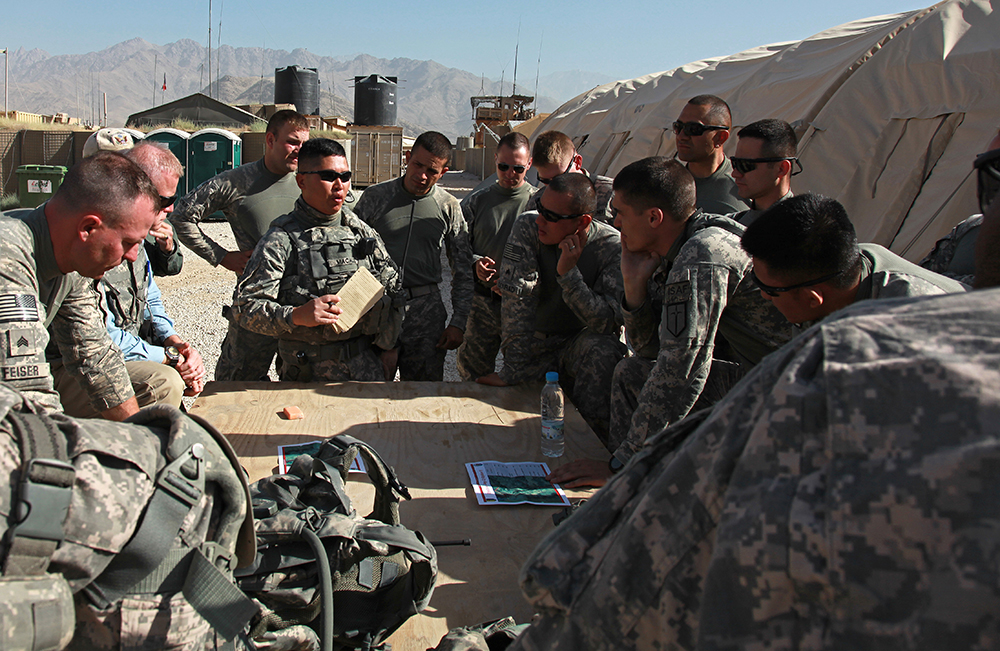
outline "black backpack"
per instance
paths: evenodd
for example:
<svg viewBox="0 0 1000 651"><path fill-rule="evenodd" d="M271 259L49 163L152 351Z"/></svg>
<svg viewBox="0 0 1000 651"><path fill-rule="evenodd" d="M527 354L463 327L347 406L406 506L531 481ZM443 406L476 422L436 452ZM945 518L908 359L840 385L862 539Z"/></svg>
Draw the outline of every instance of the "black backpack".
<svg viewBox="0 0 1000 651"><path fill-rule="evenodd" d="M437 576L436 550L421 534L399 525L399 498L411 499L408 490L368 444L341 434L324 441L315 456L303 455L295 459L287 474L267 477L253 484L250 489L256 522L258 553L255 563L236 572L238 586L263 605L262 615L250 624L250 638L265 638L268 632L297 627L300 638L303 624L318 633L323 648L375 649L410 617L424 609L430 600ZM374 511L365 518L356 513L345 490L348 469L359 452L375 489Z"/></svg>

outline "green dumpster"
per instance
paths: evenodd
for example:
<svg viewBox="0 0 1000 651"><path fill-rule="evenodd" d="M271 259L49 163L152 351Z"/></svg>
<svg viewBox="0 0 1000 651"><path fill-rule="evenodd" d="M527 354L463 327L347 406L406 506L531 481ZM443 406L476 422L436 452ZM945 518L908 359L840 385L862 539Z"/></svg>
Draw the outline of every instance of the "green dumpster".
<svg viewBox="0 0 1000 651"><path fill-rule="evenodd" d="M37 165L22 165L15 170L19 181L19 200L21 208L33 208L39 206L53 196L60 186L67 171L67 167L61 166Z"/></svg>

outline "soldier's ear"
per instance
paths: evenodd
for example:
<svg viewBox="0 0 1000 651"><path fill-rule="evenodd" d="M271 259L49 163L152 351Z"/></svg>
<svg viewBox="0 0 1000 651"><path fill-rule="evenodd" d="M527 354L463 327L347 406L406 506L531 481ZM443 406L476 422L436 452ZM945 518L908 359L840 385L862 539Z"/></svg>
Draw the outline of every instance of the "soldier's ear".
<svg viewBox="0 0 1000 651"><path fill-rule="evenodd" d="M806 293L806 297L808 305L811 309L816 309L821 307L825 302L825 296L820 286L812 286L814 287L803 288Z"/></svg>
<svg viewBox="0 0 1000 651"><path fill-rule="evenodd" d="M655 206L647 210L647 217L649 220L651 227L656 228L664 221L665 217L663 211L659 208Z"/></svg>
<svg viewBox="0 0 1000 651"><path fill-rule="evenodd" d="M730 130L717 130L713 132L713 136L715 139L715 143L716 147L722 147L727 140L729 139L730 135Z"/></svg>
<svg viewBox="0 0 1000 651"><path fill-rule="evenodd" d="M79 218L77 226L77 232L81 241L87 241L94 232L100 227L103 222L99 215L87 214Z"/></svg>
<svg viewBox="0 0 1000 651"><path fill-rule="evenodd" d="M265 133L265 144L267 149L273 148L276 140L276 134L270 132Z"/></svg>

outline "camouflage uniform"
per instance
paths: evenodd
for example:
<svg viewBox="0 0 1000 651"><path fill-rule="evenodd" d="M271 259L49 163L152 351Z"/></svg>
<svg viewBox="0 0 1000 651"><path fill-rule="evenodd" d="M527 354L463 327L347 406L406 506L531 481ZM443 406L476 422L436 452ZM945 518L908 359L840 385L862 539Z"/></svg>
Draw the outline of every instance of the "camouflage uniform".
<svg viewBox="0 0 1000 651"><path fill-rule="evenodd" d="M49 362L64 363L68 371L87 391L93 407L98 413L120 405L134 395L121 353L112 343L105 327L93 281L73 272L64 275L58 269L44 212L45 204L33 210L14 210L0 217L0 360L3 368L3 379L32 399L55 409L60 409L59 395L54 388Z"/></svg>
<svg viewBox="0 0 1000 651"><path fill-rule="evenodd" d="M701 209L706 213L724 215L749 209L749 205L739 197L738 190L732 175L732 164L729 157L725 157L719 168L709 176L704 178L695 177L696 193L696 207Z"/></svg>
<svg viewBox="0 0 1000 651"><path fill-rule="evenodd" d="M583 171L594 184L596 193L596 209L592 216L594 220L613 226L614 218L610 204L613 197L613 178L590 173L583 169ZM532 197L524 210L528 211L536 211L540 203L545 187L541 187Z"/></svg>
<svg viewBox="0 0 1000 651"><path fill-rule="evenodd" d="M252 251L275 218L290 213L300 193L293 173L278 175L269 171L262 159L222 173L203 183L192 192L178 200L169 218L176 231L178 240L214 266L218 266L228 252L226 248L208 238L198 224L214 212L221 210L232 228L239 251ZM267 376L277 349L277 340L242 328L231 319L215 371L215 379L221 381L255 381Z"/></svg>
<svg viewBox="0 0 1000 651"><path fill-rule="evenodd" d="M183 267L183 256L176 232L171 225L167 222L173 231L174 247L172 251L168 253L162 251L157 244L153 236L147 235L143 244L147 256L150 262L153 274L157 276L171 276L179 274Z"/></svg>
<svg viewBox="0 0 1000 651"><path fill-rule="evenodd" d="M436 347L447 320L447 313L437 286L442 281L441 250L444 245L450 262L452 277L451 299L453 311L449 325L464 331L473 295L473 272L468 230L458 201L437 184L425 195L418 197L406 192L401 177L367 188L356 205L355 214L379 233L391 257L401 269L403 289L407 301L402 333L399 340L399 371L402 380L441 381L446 351Z"/></svg>
<svg viewBox="0 0 1000 651"><path fill-rule="evenodd" d="M751 200L749 209L740 212L728 214L726 216L740 223L745 227L748 227L762 215L766 211L763 209L758 209L753 200ZM790 191L775 202L772 206L795 195Z"/></svg>
<svg viewBox="0 0 1000 651"><path fill-rule="evenodd" d="M625 348L620 339L622 320L620 301L623 289L620 267L621 246L619 232L603 223L592 221L578 265L560 277L555 270L560 254L558 247L539 242L535 211L522 215L516 220L505 250L497 284L503 292L502 321L504 364L498 376L509 385L542 379L547 371L559 370L560 383L587 422L602 441L607 441L609 425L609 398L614 367L624 354Z"/></svg>
<svg viewBox="0 0 1000 651"><path fill-rule="evenodd" d="M1000 358L1000 289L963 294L854 305L812 329L762 362L715 409L694 415L650 439L629 465L538 546L521 572L522 589L541 617L509 648L518 650L619 649L990 649L1000 637L1000 593L996 588L1000 478L1000 405L996 359Z"/></svg>
<svg viewBox="0 0 1000 651"><path fill-rule="evenodd" d="M689 219L684 233L674 244L648 282L648 299L634 311L622 310L629 343L638 356L656 360L654 366L634 359L624 360L621 370L616 370L611 400L611 448L616 458L626 463L650 436L696 409L705 407L720 399L751 366L792 338L795 331L778 310L760 294L748 275L750 260L739 244L744 228L726 217L697 213Z"/></svg>
<svg viewBox="0 0 1000 651"><path fill-rule="evenodd" d="M938 241L930 253L919 263L921 267L959 281L971 286L975 279L974 252L976 238L983 220L983 214L976 214L958 224L948 235Z"/></svg>
<svg viewBox="0 0 1000 651"><path fill-rule="evenodd" d="M503 252L514 221L524 210L526 204L537 189L526 182L511 191L496 183L469 195L460 203L468 227L474 264L484 257L492 258L498 271L502 260ZM457 352L457 369L462 379L468 381L494 372L496 358L501 344L500 311L501 295L491 289L495 286L496 277L487 282L482 282L473 272L475 293L466 326L464 340Z"/></svg>
<svg viewBox="0 0 1000 651"><path fill-rule="evenodd" d="M234 310L238 311L241 325L253 331L279 339L280 376L283 381L380 381L384 379L381 363L371 345L386 350L394 348L399 335L402 312L398 272L377 234L346 209L332 216L319 213L300 198L295 205L295 211L274 221L271 228L258 245L238 286ZM367 267L386 289L385 296L350 330L342 334L327 326L306 327L292 324L291 311L315 297L338 293L358 267ZM374 253L359 259L353 248L365 237L376 240Z"/></svg>

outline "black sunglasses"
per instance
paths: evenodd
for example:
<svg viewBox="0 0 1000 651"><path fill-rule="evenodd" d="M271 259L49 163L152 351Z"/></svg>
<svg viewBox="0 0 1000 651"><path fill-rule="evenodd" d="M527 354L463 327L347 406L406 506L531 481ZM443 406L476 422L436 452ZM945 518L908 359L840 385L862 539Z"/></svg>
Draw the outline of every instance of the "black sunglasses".
<svg viewBox="0 0 1000 651"><path fill-rule="evenodd" d="M672 125L673 132L678 135L682 132L688 136L694 137L703 135L706 131L713 130L729 130L728 126L706 125L696 122L688 122L674 121Z"/></svg>
<svg viewBox="0 0 1000 651"><path fill-rule="evenodd" d="M527 167L520 165L516 165L512 166L507 164L498 162L496 165L497 169L502 172L505 172L512 168L518 174L523 174Z"/></svg>
<svg viewBox="0 0 1000 651"><path fill-rule="evenodd" d="M177 198L176 193L175 195L168 197L159 196L160 211L162 211L169 207L173 205Z"/></svg>
<svg viewBox="0 0 1000 651"><path fill-rule="evenodd" d="M981 211L985 213L992 202L1000 193L1000 149L996 149L977 155L973 166L977 171L977 194Z"/></svg>
<svg viewBox="0 0 1000 651"><path fill-rule="evenodd" d="M576 219L583 216L588 213L575 214L573 215L562 215L547 209L540 205L539 205L537 209L540 215L547 221L551 223L556 223L562 220Z"/></svg>
<svg viewBox="0 0 1000 651"><path fill-rule="evenodd" d="M751 268L750 273L752 282L763 292L769 296L773 297L777 297L782 293L791 291L796 289L813 286L830 280L844 273L841 271L826 275L820 278L784 287L776 287L764 284L756 275L754 270Z"/></svg>
<svg viewBox="0 0 1000 651"><path fill-rule="evenodd" d="M758 164L763 163L770 163L788 160L792 162L799 168L791 173L791 177L803 172L802 167L797 157L777 157L755 158L748 158L730 157L734 169L742 174L746 174L755 170Z"/></svg>
<svg viewBox="0 0 1000 651"><path fill-rule="evenodd" d="M337 172L334 170L318 170L314 171L299 171L298 174L313 174L320 176L321 180L329 182L340 181L344 183L349 182L352 176L351 171Z"/></svg>
<svg viewBox="0 0 1000 651"><path fill-rule="evenodd" d="M575 151L572 157L571 157L568 165L566 169L562 174L568 173L573 166L576 155ZM547 185L556 177L546 178L539 176L538 181L545 185Z"/></svg>

